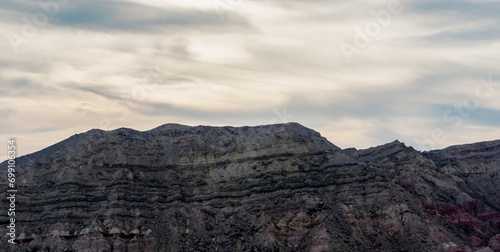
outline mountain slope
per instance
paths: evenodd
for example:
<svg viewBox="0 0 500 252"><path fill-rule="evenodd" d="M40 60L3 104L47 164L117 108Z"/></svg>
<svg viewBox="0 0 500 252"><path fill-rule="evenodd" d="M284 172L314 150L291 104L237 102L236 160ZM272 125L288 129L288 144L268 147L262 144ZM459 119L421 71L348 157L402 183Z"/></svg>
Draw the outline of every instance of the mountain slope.
<svg viewBox="0 0 500 252"><path fill-rule="evenodd" d="M41 151L17 159L19 168L16 219L18 239L15 246L3 241L0 251L172 251L470 251L479 249L500 251L499 173L500 141L487 142L422 153L398 141L364 150L349 149L341 150L314 131L295 123L250 127L193 127L169 124L144 132L125 129L110 131L93 130L77 135ZM1 224L9 225L7 216L1 216ZM6 193L2 192L3 203L7 203ZM5 177L5 161L0 169ZM1 229L0 234L5 237L7 230Z"/></svg>

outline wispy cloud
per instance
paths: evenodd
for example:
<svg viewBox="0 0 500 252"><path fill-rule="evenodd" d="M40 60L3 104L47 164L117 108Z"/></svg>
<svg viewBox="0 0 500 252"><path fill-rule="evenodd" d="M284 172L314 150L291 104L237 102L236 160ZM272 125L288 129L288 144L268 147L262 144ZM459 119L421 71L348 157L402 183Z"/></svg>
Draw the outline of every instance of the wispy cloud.
<svg viewBox="0 0 500 252"><path fill-rule="evenodd" d="M104 120L111 127L132 127L143 131L167 122L213 125L256 125L269 123L276 118L276 110L293 116L292 120L316 129L340 147L367 147L398 139L418 148L418 140L429 139L436 128L447 130L447 139L434 143L436 147L498 138L500 129L497 115L500 107L500 72L498 68L500 44L500 4L496 1L410 1L400 0L401 13L391 15L389 23L382 25L375 15L387 11L389 2L376 2L364 0L347 1L243 0L224 14L222 21L213 1L138 1L79 1L71 0L59 5L53 16L37 1L7 1L0 6L0 28L3 32L0 42L0 96L2 116L0 138L18 137L24 153L33 152L81 131L101 127ZM442 117L444 113L474 94L478 84L478 77L491 75L495 90L488 99L481 100L477 108L455 129ZM369 42L347 61L339 46L342 42L355 45L358 34L377 24L381 27L376 35L368 36ZM48 17L46 24L38 27L33 19L45 13ZM14 50L9 34L14 34L23 40ZM25 37L29 25L36 27L36 36Z"/></svg>

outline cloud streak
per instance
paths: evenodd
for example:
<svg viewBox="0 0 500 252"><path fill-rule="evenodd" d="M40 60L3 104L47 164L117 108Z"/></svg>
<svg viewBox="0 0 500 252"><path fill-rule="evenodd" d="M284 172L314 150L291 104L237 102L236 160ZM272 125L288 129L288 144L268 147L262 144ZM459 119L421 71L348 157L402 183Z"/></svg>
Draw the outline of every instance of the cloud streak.
<svg viewBox="0 0 500 252"><path fill-rule="evenodd" d="M31 20L36 13L45 10L35 1L8 1L0 6L0 28L4 33L0 45L0 100L4 117L1 123L0 138L17 137L24 154L38 150L74 134L93 128L107 128L128 127L145 130L170 122L192 125L255 125L292 120L317 130L338 146L364 148L398 139L419 148L419 143L430 138L437 127L446 130L447 139L433 142L436 148L457 144L498 138L500 131L498 116L500 105L500 73L498 69L500 42L498 13L500 5L497 1L400 1L401 13L392 15L390 22L380 30L360 52L352 55L352 62L348 63L339 47L341 43L353 43L357 32L376 20L372 14L387 10L389 2L351 1L252 1L246 0L225 12L223 21L211 1L92 1L67 1L34 36L14 50L7 34L23 36L24 18ZM488 99L481 100L476 109L456 128L443 117L444 113L474 94L479 82L477 77L491 75L494 90ZM291 115L280 118L275 111Z"/></svg>

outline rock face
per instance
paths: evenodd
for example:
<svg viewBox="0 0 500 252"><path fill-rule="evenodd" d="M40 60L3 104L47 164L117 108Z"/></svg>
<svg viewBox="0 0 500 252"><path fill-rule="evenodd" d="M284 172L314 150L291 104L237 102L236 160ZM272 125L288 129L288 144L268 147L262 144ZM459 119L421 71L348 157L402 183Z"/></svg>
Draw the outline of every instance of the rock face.
<svg viewBox="0 0 500 252"><path fill-rule="evenodd" d="M265 251L500 251L500 141L486 142L421 153L397 141L365 150L348 149L342 150L329 142L318 133L295 123L253 127L193 127L169 124L144 132L125 129L110 131L93 130L77 135L43 150L17 159L16 244L11 246L4 237L0 245L1 251ZM6 189L0 192L6 213L7 208ZM5 214L0 219L2 226L10 224ZM0 170L5 179L7 163L3 162ZM7 237L7 228L1 228L0 236ZM8 187L2 179L3 189Z"/></svg>

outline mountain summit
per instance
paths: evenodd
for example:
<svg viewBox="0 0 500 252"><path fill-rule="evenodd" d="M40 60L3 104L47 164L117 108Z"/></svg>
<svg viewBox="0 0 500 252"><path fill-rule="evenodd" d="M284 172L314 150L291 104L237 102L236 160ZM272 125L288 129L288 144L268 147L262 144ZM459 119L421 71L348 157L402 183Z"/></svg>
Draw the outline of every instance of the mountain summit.
<svg viewBox="0 0 500 252"><path fill-rule="evenodd" d="M398 141L363 150L338 148L315 131L296 123L252 127L217 127L168 124L143 132L123 128L111 131L93 130L76 135L38 152L17 159L16 240L14 246L3 239L0 251L250 251L500 251L500 140L459 146L422 153ZM7 183L2 179L2 204L8 206ZM0 171L6 179L7 161L0 165ZM10 223L8 216L2 215L0 221L5 226ZM8 231L3 227L0 233L5 238Z"/></svg>

